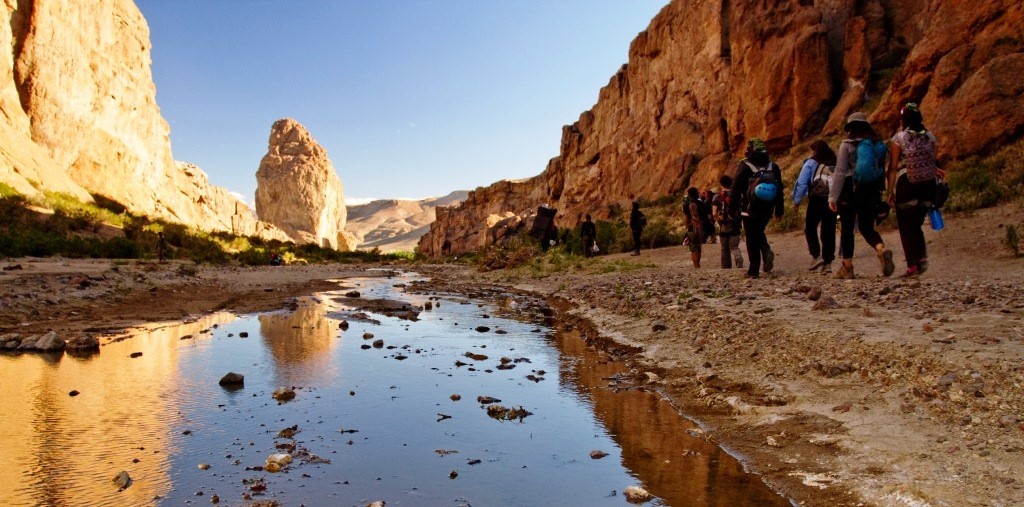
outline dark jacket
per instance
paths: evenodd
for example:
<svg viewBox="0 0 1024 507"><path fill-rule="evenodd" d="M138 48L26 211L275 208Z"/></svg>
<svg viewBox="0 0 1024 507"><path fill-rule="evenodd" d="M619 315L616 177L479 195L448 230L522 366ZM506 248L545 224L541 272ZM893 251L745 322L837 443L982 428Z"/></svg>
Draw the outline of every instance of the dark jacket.
<svg viewBox="0 0 1024 507"><path fill-rule="evenodd" d="M755 198L751 198L749 190L750 183L755 173L744 160L739 163L733 186L733 205L738 205L740 210L750 216L769 217L774 213L777 218L782 216L784 212L784 195L781 170L778 165L773 162L768 162L775 177L775 182L778 187L775 198L772 202L766 202Z"/></svg>
<svg viewBox="0 0 1024 507"><path fill-rule="evenodd" d="M596 226L592 221L588 222L586 221L581 224L580 233L581 237L586 238L596 238Z"/></svg>
<svg viewBox="0 0 1024 507"><path fill-rule="evenodd" d="M641 230L645 228L646 224L646 217L639 209L631 211L630 220L629 224L631 229L637 230Z"/></svg>

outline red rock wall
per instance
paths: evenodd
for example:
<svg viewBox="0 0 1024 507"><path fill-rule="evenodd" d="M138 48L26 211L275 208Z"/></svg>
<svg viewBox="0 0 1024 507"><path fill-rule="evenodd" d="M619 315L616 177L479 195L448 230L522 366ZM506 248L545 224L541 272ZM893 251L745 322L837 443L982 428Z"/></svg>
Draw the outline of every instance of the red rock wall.
<svg viewBox="0 0 1024 507"><path fill-rule="evenodd" d="M1021 108L1022 18L1020 1L912 0L832 0L779 2L760 0L673 0L630 45L629 60L600 92L598 103L571 125L563 128L560 153L539 176L518 182L503 181L474 191L461 206L438 210L437 220L419 244L423 254L439 255L447 242L450 254L476 250L494 240L488 224L509 213L520 215L545 202L559 210L559 226L575 226L583 213L606 219L610 205L626 206L636 198L654 198L680 190L685 185L711 186L735 164L748 137L763 137L777 154L820 134L839 132L847 114L863 105L873 77L894 76L873 118L883 133L894 131L900 103L913 98L921 101L926 119L942 140L942 157L949 158L978 153L1020 137L1024 120ZM958 118L961 128L941 124L939 118Z"/></svg>

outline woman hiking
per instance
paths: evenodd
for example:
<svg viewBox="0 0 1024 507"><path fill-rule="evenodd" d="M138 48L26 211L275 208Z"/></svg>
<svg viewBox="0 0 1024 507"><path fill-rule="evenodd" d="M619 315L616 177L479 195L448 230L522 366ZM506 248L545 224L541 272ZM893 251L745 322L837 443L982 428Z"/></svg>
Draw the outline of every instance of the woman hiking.
<svg viewBox="0 0 1024 507"><path fill-rule="evenodd" d="M765 229L773 214L777 220L783 216L784 204L781 170L769 157L766 143L762 139L753 138L748 141L744 159L738 165L734 182L735 195L741 198L740 213L745 233L749 260L749 266L745 276L750 279L760 277L762 254L764 257L764 271L769 274L773 268L774 255L767 243Z"/></svg>
<svg viewBox="0 0 1024 507"><path fill-rule="evenodd" d="M850 115L844 128L849 136L841 142L837 155L837 164L830 189L828 201L831 210L840 214L841 238L842 265L834 277L840 279L854 279L853 257L854 253L854 224L866 242L875 250L881 265L883 276L890 276L895 268L892 259L893 254L885 245L880 235L875 229L875 222L881 202L881 194L885 183L884 172L884 160L887 150L885 145L868 121L865 112L855 112Z"/></svg>
<svg viewBox="0 0 1024 507"><path fill-rule="evenodd" d="M889 150L889 161L887 174L890 192L888 192L889 202L894 205L902 245L906 258L907 270L903 276L910 278L924 273L928 267L925 238L922 229L924 219L932 207L936 195L937 178L945 178L945 172L938 168L936 162L936 137L923 126L923 117L916 103L909 102L901 110L901 130L893 137Z"/></svg>
<svg viewBox="0 0 1024 507"><path fill-rule="evenodd" d="M686 237L693 265L696 268L700 268L700 263L702 255L702 245L704 241L703 218L700 211L700 205L698 201L700 197L698 190L694 187L690 187L687 191L687 199L684 200L685 213L688 233Z"/></svg>
<svg viewBox="0 0 1024 507"><path fill-rule="evenodd" d="M835 242L837 215L829 208L828 199L833 170L837 162L835 152L822 140L816 140L811 145L812 155L804 163L794 188L793 195L794 209L798 211L806 196L807 201L805 221L805 234L809 252L812 258L809 271L821 270L825 274L832 273L831 264L835 257Z"/></svg>

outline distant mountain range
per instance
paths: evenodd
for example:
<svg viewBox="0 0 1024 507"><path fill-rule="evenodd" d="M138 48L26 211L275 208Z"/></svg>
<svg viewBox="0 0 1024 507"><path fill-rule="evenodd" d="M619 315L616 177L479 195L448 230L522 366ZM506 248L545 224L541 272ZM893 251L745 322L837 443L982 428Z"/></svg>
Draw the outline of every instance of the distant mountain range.
<svg viewBox="0 0 1024 507"><path fill-rule="evenodd" d="M435 219L435 210L437 206L446 206L460 203L467 198L468 191L455 191L445 196L418 200L392 199L382 199L363 204L347 206L347 222L345 230L359 240L359 250L366 250L377 248L384 252L413 251L420 237L426 233Z"/></svg>

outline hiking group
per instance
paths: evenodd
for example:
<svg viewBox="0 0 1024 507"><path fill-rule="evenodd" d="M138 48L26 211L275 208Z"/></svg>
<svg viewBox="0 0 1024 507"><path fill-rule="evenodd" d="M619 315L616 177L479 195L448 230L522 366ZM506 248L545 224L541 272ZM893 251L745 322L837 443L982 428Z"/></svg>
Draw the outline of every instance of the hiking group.
<svg viewBox="0 0 1024 507"><path fill-rule="evenodd" d="M936 137L925 128L919 107L911 101L900 111L901 127L888 143L877 134L863 112L849 115L844 129L847 134L834 152L824 140L815 141L810 145L811 154L803 163L792 192L794 209L806 208L804 233L811 259L809 270L831 275L837 254L841 262L833 277L840 279L854 279L855 231L875 250L883 277L895 272L892 250L886 246L876 227L895 209L896 220L907 267L903 277L917 277L928 269L926 242L922 229L925 217L931 215L933 228L941 228L941 215L937 214L949 192L942 180L946 175L936 164ZM719 178L720 190L699 192L695 187L689 188L683 202L687 232L684 242L688 247L693 265L700 268L703 243L715 243L716 231L721 244L721 268L744 268L744 259L739 247L741 233L745 236L748 261L745 277L758 278L762 272L772 273L775 255L768 243L765 231L772 217L781 218L785 210L781 168L770 159L766 142L755 138L748 141L744 158L732 172ZM634 238L634 255L639 255L640 236L646 221L634 201L630 222ZM837 223L839 227L838 253L836 238Z"/></svg>

